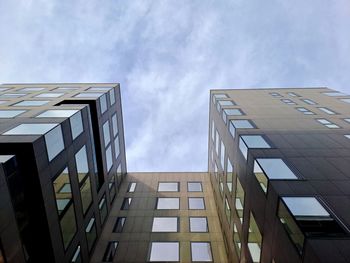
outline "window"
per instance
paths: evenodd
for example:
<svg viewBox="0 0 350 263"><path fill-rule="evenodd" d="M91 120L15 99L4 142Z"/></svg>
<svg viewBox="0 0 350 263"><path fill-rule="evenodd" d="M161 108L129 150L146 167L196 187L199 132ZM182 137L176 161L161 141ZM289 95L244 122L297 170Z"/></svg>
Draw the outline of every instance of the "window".
<svg viewBox="0 0 350 263"><path fill-rule="evenodd" d="M279 94L280 93L274 92L270 92L272 93L268 93L273 97L278 98L284 97Z"/></svg>
<svg viewBox="0 0 350 263"><path fill-rule="evenodd" d="M268 186L268 181L271 180L284 180L288 179L290 180L294 180L298 179L295 175L285 163L282 159L278 158L259 158L254 161L254 173L262 189L266 194Z"/></svg>
<svg viewBox="0 0 350 263"><path fill-rule="evenodd" d="M92 203L91 183L91 182L90 178L91 177L87 176L84 182L81 184L80 189L81 198L82 204L83 212L85 215L89 208Z"/></svg>
<svg viewBox="0 0 350 263"><path fill-rule="evenodd" d="M132 202L132 198L124 198L122 205L121 210L129 210L130 207Z"/></svg>
<svg viewBox="0 0 350 263"><path fill-rule="evenodd" d="M189 197L188 199L188 203L189 209L198 209L202 210L205 209L205 205L204 198L200 197Z"/></svg>
<svg viewBox="0 0 350 263"><path fill-rule="evenodd" d="M100 92L98 91L105 92L106 92L112 89L112 87L91 87L87 90L90 91L95 91Z"/></svg>
<svg viewBox="0 0 350 263"><path fill-rule="evenodd" d="M208 232L208 227L207 218L205 217L189 217L190 227L190 232Z"/></svg>
<svg viewBox="0 0 350 263"><path fill-rule="evenodd" d="M47 110L36 116L36 118L63 118L70 117L79 111L80 110Z"/></svg>
<svg viewBox="0 0 350 263"><path fill-rule="evenodd" d="M179 190L179 183L177 182L159 182L158 187L158 192L178 192Z"/></svg>
<svg viewBox="0 0 350 263"><path fill-rule="evenodd" d="M289 96L296 97L301 97L301 96L293 92L289 92L287 93Z"/></svg>
<svg viewBox="0 0 350 263"><path fill-rule="evenodd" d="M232 136L233 137L235 137L235 133L236 129L248 129L255 128L253 124L250 120L230 120L229 129Z"/></svg>
<svg viewBox="0 0 350 263"><path fill-rule="evenodd" d="M115 136L119 133L118 132L117 117L115 113L112 117L112 124L113 132L113 136Z"/></svg>
<svg viewBox="0 0 350 263"><path fill-rule="evenodd" d="M86 150L86 146L85 145L76 153L75 158L76 166L78 175L79 183L84 179L86 175L89 171L87 156Z"/></svg>
<svg viewBox="0 0 350 263"><path fill-rule="evenodd" d="M54 90L61 91L70 91L79 89L79 87L59 87Z"/></svg>
<svg viewBox="0 0 350 263"><path fill-rule="evenodd" d="M282 99L280 100L286 104L291 105L296 105L296 103L289 99Z"/></svg>
<svg viewBox="0 0 350 263"><path fill-rule="evenodd" d="M345 118L344 121L348 123L350 123L350 118Z"/></svg>
<svg viewBox="0 0 350 263"><path fill-rule="evenodd" d="M49 162L50 161L54 159L60 152L64 150L64 143L63 136L62 132L61 125L59 125L57 126L46 134L45 135L45 140L48 157Z"/></svg>
<svg viewBox="0 0 350 263"><path fill-rule="evenodd" d="M299 108L295 108L300 112L301 112L305 115L313 115L316 114L311 111L307 109L302 107L297 107Z"/></svg>
<svg viewBox="0 0 350 263"><path fill-rule="evenodd" d="M221 166L224 171L225 164L224 162L225 160L225 146L223 142L224 141L221 141L221 145L220 149L221 151L220 156Z"/></svg>
<svg viewBox="0 0 350 263"><path fill-rule="evenodd" d="M178 232L178 218L176 217L154 217L153 220L152 228L152 232Z"/></svg>
<svg viewBox="0 0 350 263"><path fill-rule="evenodd" d="M219 154L219 145L220 147L219 143L220 139L218 131L216 129L216 138L215 145L217 157Z"/></svg>
<svg viewBox="0 0 350 263"><path fill-rule="evenodd" d="M187 188L188 192L202 192L203 190L202 191L202 186L201 182L188 182L187 184Z"/></svg>
<svg viewBox="0 0 350 263"><path fill-rule="evenodd" d="M240 181L238 177L236 177L237 179L236 183L235 200L235 207L237 215L240 220L241 224L243 224L243 220L244 204L244 199L245 193Z"/></svg>
<svg viewBox="0 0 350 263"><path fill-rule="evenodd" d="M60 97L64 95L64 93L42 93L37 95L34 97L43 98L53 98Z"/></svg>
<svg viewBox="0 0 350 263"><path fill-rule="evenodd" d="M211 124L211 135L212 141L214 144L215 140L215 126L214 119Z"/></svg>
<svg viewBox="0 0 350 263"><path fill-rule="evenodd" d="M107 246L103 257L103 261L106 262L113 262L113 259L115 255L117 249L118 243L117 241L110 241Z"/></svg>
<svg viewBox="0 0 350 263"><path fill-rule="evenodd" d="M29 106L31 107L42 106L49 103L51 101L37 100L26 100L19 102L13 105L14 106L21 106L25 107Z"/></svg>
<svg viewBox="0 0 350 263"><path fill-rule="evenodd" d="M222 113L222 117L225 123L227 123L227 118L230 116L240 116L245 114L239 109L224 109Z"/></svg>
<svg viewBox="0 0 350 263"><path fill-rule="evenodd" d="M81 261L80 250L81 250L80 245L79 245L76 250L71 260L71 262L78 263L82 262Z"/></svg>
<svg viewBox="0 0 350 263"><path fill-rule="evenodd" d="M112 157L111 145L110 147L109 145L105 152L106 156L106 160L107 172L109 172L113 164Z"/></svg>
<svg viewBox="0 0 350 263"><path fill-rule="evenodd" d="M40 91L45 90L45 88L33 87L30 87L26 88L20 89L21 92L25 92Z"/></svg>
<svg viewBox="0 0 350 263"><path fill-rule="evenodd" d="M113 228L113 232L117 233L121 233L123 231L123 227L124 227L126 221L126 217L117 217L115 224Z"/></svg>
<svg viewBox="0 0 350 263"><path fill-rule="evenodd" d="M241 135L240 138L239 143L239 147L241 152L245 158L246 159L247 159L248 153L248 149L253 148L271 148L271 147L265 140L261 135Z"/></svg>
<svg viewBox="0 0 350 263"><path fill-rule="evenodd" d="M116 194L115 180L115 176L110 176L108 184L109 191L110 201L111 202L113 201Z"/></svg>
<svg viewBox="0 0 350 263"><path fill-rule="evenodd" d="M0 92L2 92L8 90L9 88L0 87Z"/></svg>
<svg viewBox="0 0 350 263"><path fill-rule="evenodd" d="M211 246L209 242L191 242L191 254L192 262L213 262L211 250Z"/></svg>
<svg viewBox="0 0 350 263"><path fill-rule="evenodd" d="M80 93L74 96L74 97L81 98L97 98L103 95L105 93L89 92L83 92L81 93Z"/></svg>
<svg viewBox="0 0 350 263"><path fill-rule="evenodd" d="M100 110L102 114L107 110L107 103L106 94L103 94L100 98Z"/></svg>
<svg viewBox="0 0 350 263"><path fill-rule="evenodd" d="M159 197L158 199L157 197L157 202L156 209L160 210L167 209L179 209L180 207L179 200L180 202L179 198L167 198Z"/></svg>
<svg viewBox="0 0 350 263"><path fill-rule="evenodd" d="M107 120L103 125L103 130L104 144L106 148L107 146L110 142L110 136L109 125L109 121Z"/></svg>
<svg viewBox="0 0 350 263"><path fill-rule="evenodd" d="M113 105L115 102L115 91L113 87L109 92L110 104L111 105Z"/></svg>
<svg viewBox="0 0 350 263"><path fill-rule="evenodd" d="M88 248L89 252L90 252L92 248L95 243L97 235L96 228L95 217L92 217L89 222L86 228L85 229L86 236L87 240Z"/></svg>
<svg viewBox="0 0 350 263"><path fill-rule="evenodd" d="M248 248L253 261L254 262L260 262L261 252L262 235L261 234L254 217L252 213L250 213L249 227L248 236Z"/></svg>
<svg viewBox="0 0 350 263"><path fill-rule="evenodd" d="M83 125L81 112L79 110L79 112L73 115L70 119L71 133L72 131L72 138L73 140L79 136L83 131Z"/></svg>
<svg viewBox="0 0 350 263"><path fill-rule="evenodd" d="M318 109L330 115L334 115L337 114L333 111L327 108L323 107L318 107Z"/></svg>
<svg viewBox="0 0 350 263"><path fill-rule="evenodd" d="M227 198L225 198L225 212L227 220L230 226L231 212L231 208L229 202Z"/></svg>
<svg viewBox="0 0 350 263"><path fill-rule="evenodd" d="M180 260L179 255L179 242L151 242L151 247L150 251L149 260L151 262L176 262Z"/></svg>
<svg viewBox="0 0 350 263"><path fill-rule="evenodd" d="M216 101L216 100L220 99L224 99L229 97L225 94L221 94L217 93L212 95L212 100L215 105Z"/></svg>
<svg viewBox="0 0 350 263"><path fill-rule="evenodd" d="M344 98L346 99L341 99L339 100L346 103L350 103L350 98Z"/></svg>
<svg viewBox="0 0 350 263"><path fill-rule="evenodd" d="M350 139L350 135L343 135L347 138Z"/></svg>
<svg viewBox="0 0 350 263"><path fill-rule="evenodd" d="M227 159L227 165L226 180L226 184L228 189L231 194L232 192L233 175L233 169L234 171L233 165L231 163L230 159Z"/></svg>
<svg viewBox="0 0 350 263"><path fill-rule="evenodd" d="M136 187L137 183L134 182L130 182L128 187L127 192L135 192Z"/></svg>
<svg viewBox="0 0 350 263"><path fill-rule="evenodd" d="M278 216L280 220L299 252L302 253L305 237L306 236L311 237L344 236L345 232L332 217L319 201L314 197L282 197L280 200L278 210Z"/></svg>
<svg viewBox="0 0 350 263"><path fill-rule="evenodd" d="M310 105L315 105L318 104L314 101L310 99L301 99L301 100Z"/></svg>
<svg viewBox="0 0 350 263"><path fill-rule="evenodd" d="M17 116L27 111L23 110L0 110L0 118L12 118Z"/></svg>
<svg viewBox="0 0 350 263"><path fill-rule="evenodd" d="M5 98L16 98L21 97L27 95L26 93L7 93L0 95L0 97Z"/></svg>
<svg viewBox="0 0 350 263"><path fill-rule="evenodd" d="M218 100L217 102L221 107L224 106L234 106L235 104L233 101L229 100Z"/></svg>
<svg viewBox="0 0 350 263"><path fill-rule="evenodd" d="M347 94L335 91L331 92L323 92L322 94L333 97L335 97L348 96Z"/></svg>
<svg viewBox="0 0 350 263"><path fill-rule="evenodd" d="M21 124L10 130L2 134L5 135L42 135L46 133L58 125L57 123L30 123L26 124Z"/></svg>
<svg viewBox="0 0 350 263"><path fill-rule="evenodd" d="M73 238L75 234L77 229L76 224L75 211L71 191L69 191L70 187L70 178L69 173L66 167L54 180L52 183L55 196L57 211L59 218L60 222L60 226L64 247L67 248ZM67 191L61 191L64 186ZM66 186L69 185L69 187Z"/></svg>
<svg viewBox="0 0 350 263"><path fill-rule="evenodd" d="M101 224L103 224L104 223L107 216L107 208L105 194L99 203L99 207L100 215Z"/></svg>
<svg viewBox="0 0 350 263"><path fill-rule="evenodd" d="M332 123L329 121L325 119L316 119L319 123L323 124L325 127L333 129L331 128L340 128L339 126L333 123Z"/></svg>
<svg viewBox="0 0 350 263"><path fill-rule="evenodd" d="M117 159L119 157L120 153L119 137L120 136L116 136L116 138L114 140L115 158Z"/></svg>

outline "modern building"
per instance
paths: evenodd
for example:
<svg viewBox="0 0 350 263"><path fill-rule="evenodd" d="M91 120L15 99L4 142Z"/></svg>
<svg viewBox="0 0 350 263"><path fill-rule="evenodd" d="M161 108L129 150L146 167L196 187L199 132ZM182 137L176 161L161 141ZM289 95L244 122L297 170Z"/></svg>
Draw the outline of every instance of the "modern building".
<svg viewBox="0 0 350 263"><path fill-rule="evenodd" d="M209 170L215 198L228 254L229 262L272 262L276 263L319 262L350 262L350 215L349 211L350 203L350 96L325 88L305 88L297 89L211 90L210 113L209 160Z"/></svg>
<svg viewBox="0 0 350 263"><path fill-rule="evenodd" d="M119 84L92 84L12 84L0 86L0 208L1 212L0 223L0 262L88 262L103 228L119 186L126 172L125 151Z"/></svg>
<svg viewBox="0 0 350 263"><path fill-rule="evenodd" d="M126 166L121 103L119 84L7 84L0 87L0 262L229 262L266 262L270 263L301 262L350 262L350 212L350 96L325 88L226 90L212 90L210 96L209 138L208 145L208 171L195 173L126 173Z"/></svg>

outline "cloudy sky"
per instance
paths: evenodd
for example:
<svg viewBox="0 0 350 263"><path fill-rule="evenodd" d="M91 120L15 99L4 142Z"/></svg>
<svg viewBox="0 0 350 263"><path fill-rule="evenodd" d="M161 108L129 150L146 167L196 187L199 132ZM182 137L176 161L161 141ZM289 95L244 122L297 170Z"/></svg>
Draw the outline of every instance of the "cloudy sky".
<svg viewBox="0 0 350 263"><path fill-rule="evenodd" d="M131 1L105 0L56 0L0 0L0 83L41 82L121 82L128 163L128 171L205 171L207 166L207 145L209 90L217 88L326 86L350 93L350 2L346 0L296 0L292 1L272 0L214 0L152 0Z"/></svg>

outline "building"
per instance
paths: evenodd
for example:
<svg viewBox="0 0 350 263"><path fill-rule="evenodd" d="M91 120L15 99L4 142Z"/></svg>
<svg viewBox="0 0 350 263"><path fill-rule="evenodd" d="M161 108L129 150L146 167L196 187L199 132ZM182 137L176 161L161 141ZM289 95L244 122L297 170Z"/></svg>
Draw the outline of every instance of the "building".
<svg viewBox="0 0 350 263"><path fill-rule="evenodd" d="M0 86L0 202L1 208L0 227L0 262L88 262L111 208L111 204L115 197L126 170L124 138L119 84L92 84L9 84Z"/></svg>
<svg viewBox="0 0 350 263"><path fill-rule="evenodd" d="M0 262L246 262L294 262L350 262L349 238L350 218L349 210L350 200L350 96L325 88L222 90L211 90L210 105L208 153L208 171L195 173L126 173L126 166L120 91L118 84L91 84L7 84L0 87Z"/></svg>
<svg viewBox="0 0 350 263"><path fill-rule="evenodd" d="M229 259L229 262L294 262L350 262L350 242L349 238L350 218L349 210L350 178L350 96L325 88L304 88L296 89L211 90L210 106L209 170Z"/></svg>

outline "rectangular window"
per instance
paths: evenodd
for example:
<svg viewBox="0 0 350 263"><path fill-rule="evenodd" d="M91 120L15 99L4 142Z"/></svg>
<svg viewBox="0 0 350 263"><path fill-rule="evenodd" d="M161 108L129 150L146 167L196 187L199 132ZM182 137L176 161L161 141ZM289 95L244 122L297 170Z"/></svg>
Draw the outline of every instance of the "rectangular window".
<svg viewBox="0 0 350 263"><path fill-rule="evenodd" d="M234 169L232 164L231 163L230 159L227 159L227 165L226 180L226 184L228 189L230 193L232 193L233 179L233 173Z"/></svg>
<svg viewBox="0 0 350 263"><path fill-rule="evenodd" d="M110 202L112 202L113 201L116 194L115 178L114 176L110 176L108 186L109 190Z"/></svg>
<svg viewBox="0 0 350 263"><path fill-rule="evenodd" d="M116 136L114 140L115 156L116 160L119 156L120 154L119 137L120 136Z"/></svg>
<svg viewBox="0 0 350 263"><path fill-rule="evenodd" d="M225 212L227 220L230 226L231 212L231 208L229 202L227 198L225 198Z"/></svg>
<svg viewBox="0 0 350 263"><path fill-rule="evenodd" d="M107 101L106 94L104 94L100 97L99 102L100 100L100 110L102 114L107 110Z"/></svg>
<svg viewBox="0 0 350 263"><path fill-rule="evenodd" d="M310 99L301 99L301 100L310 105L316 105L318 104L314 101Z"/></svg>
<svg viewBox="0 0 350 263"><path fill-rule="evenodd" d="M117 116L115 113L112 117L112 122L113 136L116 136L118 133L118 127L117 120Z"/></svg>
<svg viewBox="0 0 350 263"><path fill-rule="evenodd" d="M280 93L275 92L271 92L269 93L272 97L279 98L284 97L279 94Z"/></svg>
<svg viewBox="0 0 350 263"><path fill-rule="evenodd" d="M212 257L211 246L209 242L191 242L191 254L192 262L211 262L213 261Z"/></svg>
<svg viewBox="0 0 350 263"><path fill-rule="evenodd" d="M105 93L89 92L83 92L81 93L80 93L74 96L74 97L79 98L96 98L94 99L98 98L104 94Z"/></svg>
<svg viewBox="0 0 350 263"><path fill-rule="evenodd" d="M331 115L335 115L337 113L325 107L319 107L317 108L327 114Z"/></svg>
<svg viewBox="0 0 350 263"><path fill-rule="evenodd" d="M341 99L339 100L346 103L350 103L350 98L344 98L346 99Z"/></svg>
<svg viewBox="0 0 350 263"><path fill-rule="evenodd" d="M214 121L212 121L212 125L211 134L212 141L214 144L215 140L215 126Z"/></svg>
<svg viewBox="0 0 350 263"><path fill-rule="evenodd" d="M0 110L0 118L13 118L27 111L25 110Z"/></svg>
<svg viewBox="0 0 350 263"><path fill-rule="evenodd" d="M176 262L180 261L179 252L179 242L151 242L151 245L149 259L150 262Z"/></svg>
<svg viewBox="0 0 350 263"><path fill-rule="evenodd" d="M301 97L301 96L293 92L289 92L287 93L289 96L296 97Z"/></svg>
<svg viewBox="0 0 350 263"><path fill-rule="evenodd" d="M340 128L339 126L325 119L316 119L318 122L328 128L332 129L336 128Z"/></svg>
<svg viewBox="0 0 350 263"><path fill-rule="evenodd" d="M257 263L260 262L261 254L261 250L262 236L259 229L257 225L254 217L252 213L250 213L249 227L248 236L248 247L250 254L252 258L252 261Z"/></svg>
<svg viewBox="0 0 350 263"><path fill-rule="evenodd" d="M132 193L130 192L135 192L136 187L137 183L135 182L130 182L128 186L127 192Z"/></svg>
<svg viewBox="0 0 350 263"><path fill-rule="evenodd" d="M220 140L219 134L217 130L216 131L216 137L215 144L216 152L217 156L219 156L219 152Z"/></svg>
<svg viewBox="0 0 350 263"><path fill-rule="evenodd" d="M21 92L31 92L35 91L33 92L45 90L45 88L33 87L30 87L26 88L20 89Z"/></svg>
<svg viewBox="0 0 350 263"><path fill-rule="evenodd" d="M196 209L197 210L203 210L205 209L205 205L204 198L202 197L189 197L188 200L188 206L190 210Z"/></svg>
<svg viewBox="0 0 350 263"><path fill-rule="evenodd" d="M159 197L158 196L157 201L156 209L160 210L175 209L180 209L180 202L179 198L176 197L172 198Z"/></svg>
<svg viewBox="0 0 350 263"><path fill-rule="evenodd" d="M113 87L109 92L110 105L113 105L115 102L115 91Z"/></svg>
<svg viewBox="0 0 350 263"><path fill-rule="evenodd" d="M110 136L109 125L109 121L107 120L103 125L103 130L104 144L106 148L107 146L110 142Z"/></svg>
<svg viewBox="0 0 350 263"><path fill-rule="evenodd" d="M178 192L179 190L179 182L159 182L158 187L158 192Z"/></svg>
<svg viewBox="0 0 350 263"><path fill-rule="evenodd" d="M314 115L316 114L311 111L307 109L302 107L299 107L295 109L297 109L297 110L305 115Z"/></svg>
<svg viewBox="0 0 350 263"><path fill-rule="evenodd" d="M81 257L80 252L81 248L82 247L78 246L71 260L72 263L80 263L81 261Z"/></svg>
<svg viewBox="0 0 350 263"><path fill-rule="evenodd" d="M235 207L237 215L240 220L241 224L243 224L243 220L244 204L244 199L245 193L243 188L238 177L239 176L237 176L235 196Z"/></svg>
<svg viewBox="0 0 350 263"><path fill-rule="evenodd" d="M240 138L239 143L239 147L241 152L245 158L246 160L248 156L248 149L253 148L258 148L262 149L267 148L271 148L271 147L261 135L241 135Z"/></svg>
<svg viewBox="0 0 350 263"><path fill-rule="evenodd" d="M225 163L225 146L222 140L221 142L221 146L220 151L221 149L220 158L222 170L224 170L225 165L224 161Z"/></svg>
<svg viewBox="0 0 350 263"><path fill-rule="evenodd" d="M222 114L222 118L225 123L227 123L227 119L231 116L240 116L245 114L239 109L223 109Z"/></svg>
<svg viewBox="0 0 350 263"><path fill-rule="evenodd" d="M42 93L35 96L35 97L42 98L53 98L60 97L64 95L64 93L56 93L53 92L49 93Z"/></svg>
<svg viewBox="0 0 350 263"><path fill-rule="evenodd" d="M113 88L111 87L101 87L103 86L99 87L100 86L96 87L91 87L87 90L89 91L98 92L106 92L111 90Z"/></svg>
<svg viewBox="0 0 350 263"><path fill-rule="evenodd" d="M83 124L81 112L79 110L79 112L75 114L70 118L70 122L72 137L73 140L79 136L83 131Z"/></svg>
<svg viewBox="0 0 350 263"><path fill-rule="evenodd" d="M111 146L112 145L108 146L105 152L106 158L106 162L107 172L109 172L112 167L113 163L112 156Z"/></svg>
<svg viewBox="0 0 350 263"><path fill-rule="evenodd" d="M77 170L79 182L80 184L82 181L86 176L89 171L87 156L86 148L85 144L75 155L76 168Z"/></svg>
<svg viewBox="0 0 350 263"><path fill-rule="evenodd" d="M63 135L61 127L61 125L59 125L57 126L46 134L45 133L44 139L45 137L45 141L47 152L49 162L50 161L54 159L60 152L64 150L64 144Z"/></svg>
<svg viewBox="0 0 350 263"><path fill-rule="evenodd" d="M28 94L22 93L6 93L1 95L0 96L2 98L15 98L22 97Z"/></svg>
<svg viewBox="0 0 350 263"><path fill-rule="evenodd" d="M293 101L289 99L282 99L280 100L286 104L291 105L295 105L297 104Z"/></svg>
<svg viewBox="0 0 350 263"><path fill-rule="evenodd" d="M153 220L152 228L152 232L178 232L178 218L176 217L154 217Z"/></svg>
<svg viewBox="0 0 350 263"><path fill-rule="evenodd" d="M187 188L188 192L200 192L204 191L202 189L202 183L200 182L188 182L187 184Z"/></svg>
<svg viewBox="0 0 350 263"><path fill-rule="evenodd" d="M101 224L104 224L105 221L107 216L108 211L107 210L106 200L105 195L104 195L99 203L99 207L100 215Z"/></svg>
<svg viewBox="0 0 350 263"><path fill-rule="evenodd" d="M347 94L335 91L331 92L323 92L322 94L333 97L337 97L348 96Z"/></svg>
<svg viewBox="0 0 350 263"><path fill-rule="evenodd" d="M9 130L2 134L4 135L42 135L46 133L58 125L58 123L24 123L26 124L22 124L18 125L10 130Z"/></svg>
<svg viewBox="0 0 350 263"><path fill-rule="evenodd" d="M207 218L205 217L189 217L190 225L190 232L208 232L208 227Z"/></svg>
<svg viewBox="0 0 350 263"><path fill-rule="evenodd" d="M213 104L217 103L216 102L216 100L220 99L224 99L229 97L225 94L215 93L217 94L213 94L212 97Z"/></svg>
<svg viewBox="0 0 350 263"><path fill-rule="evenodd" d="M118 243L117 241L110 241L107 246L103 257L103 261L106 262L113 262L113 259L115 255L117 249Z"/></svg>
<svg viewBox="0 0 350 263"><path fill-rule="evenodd" d="M49 103L51 101L37 100L25 100L20 102L19 102L13 105L13 106L32 107L42 106Z"/></svg>
<svg viewBox="0 0 350 263"><path fill-rule="evenodd" d="M132 202L132 198L124 198L122 205L121 210L129 210Z"/></svg>
<svg viewBox="0 0 350 263"><path fill-rule="evenodd" d="M91 183L91 182L90 178L91 177L87 176L85 181L82 184L82 186L80 186L80 191L82 203L83 211L85 215L89 208L92 203Z"/></svg>
<svg viewBox="0 0 350 263"><path fill-rule="evenodd" d="M230 120L229 129L231 134L233 138L235 137L235 133L236 129L248 129L255 128L251 120Z"/></svg>
<svg viewBox="0 0 350 263"><path fill-rule="evenodd" d="M124 227L126 221L126 217L117 217L115 224L113 228L113 232L117 233L121 233L123 231L123 227Z"/></svg>
<svg viewBox="0 0 350 263"><path fill-rule="evenodd" d="M97 237L95 218L93 217L92 217L89 222L86 228L85 229L86 237L87 239L88 249L90 253L94 245Z"/></svg>

